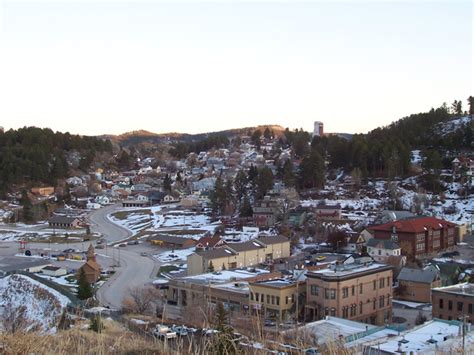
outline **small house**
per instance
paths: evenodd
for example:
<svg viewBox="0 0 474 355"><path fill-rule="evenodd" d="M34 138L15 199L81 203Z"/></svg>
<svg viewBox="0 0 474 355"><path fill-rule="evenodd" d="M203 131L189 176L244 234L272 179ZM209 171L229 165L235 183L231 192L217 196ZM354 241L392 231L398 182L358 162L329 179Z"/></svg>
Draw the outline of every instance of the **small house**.
<svg viewBox="0 0 474 355"><path fill-rule="evenodd" d="M42 274L55 277L63 276L67 274L67 270L65 268L54 266L47 266L42 269Z"/></svg>
<svg viewBox="0 0 474 355"><path fill-rule="evenodd" d="M48 221L50 227L53 228L62 228L60 229L66 228L66 229L79 227L80 223L80 221L77 217L57 216L52 216Z"/></svg>

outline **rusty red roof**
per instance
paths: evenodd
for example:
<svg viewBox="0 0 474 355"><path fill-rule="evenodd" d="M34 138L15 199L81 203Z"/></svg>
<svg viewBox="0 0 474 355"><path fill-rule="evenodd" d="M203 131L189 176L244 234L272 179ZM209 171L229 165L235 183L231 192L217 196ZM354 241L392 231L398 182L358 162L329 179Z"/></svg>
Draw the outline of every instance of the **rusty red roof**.
<svg viewBox="0 0 474 355"><path fill-rule="evenodd" d="M395 227L397 232L416 233L421 233L429 229L438 230L449 227L455 227L455 224L444 220L433 217L418 217L416 218L407 219L403 220L393 221L380 225L372 226L369 229L376 231L392 231L393 227Z"/></svg>

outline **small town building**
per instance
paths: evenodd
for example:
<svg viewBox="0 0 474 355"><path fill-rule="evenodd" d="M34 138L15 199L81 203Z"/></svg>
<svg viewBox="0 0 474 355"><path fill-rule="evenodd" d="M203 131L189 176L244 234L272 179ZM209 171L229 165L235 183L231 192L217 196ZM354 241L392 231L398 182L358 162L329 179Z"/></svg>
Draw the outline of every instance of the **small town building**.
<svg viewBox="0 0 474 355"><path fill-rule="evenodd" d="M56 266L46 266L41 270L42 274L50 276L58 277L59 276L63 276L67 274L67 270L64 268Z"/></svg>
<svg viewBox="0 0 474 355"><path fill-rule="evenodd" d="M207 250L217 248L222 246L225 245L225 244L224 240L217 234L213 234L215 235L210 235L201 237L197 242L196 245L196 250Z"/></svg>
<svg viewBox="0 0 474 355"><path fill-rule="evenodd" d="M380 225L372 226L369 229L376 239L392 240L400 245L403 255L405 255L411 260L418 258L423 258L432 256L441 251L454 247L455 243L456 229L456 224L433 217L418 217L409 219L394 221Z"/></svg>
<svg viewBox="0 0 474 355"><path fill-rule="evenodd" d="M398 244L391 240L382 239L378 239L372 238L367 243L367 252L375 261L383 263L387 263L389 258L392 256L401 256L401 249Z"/></svg>
<svg viewBox="0 0 474 355"><path fill-rule="evenodd" d="M441 286L441 279L439 269L435 266L430 266L423 269L417 269L405 267L403 268L398 276L398 287L397 298L403 300L424 303L431 303L431 289L437 287Z"/></svg>
<svg viewBox="0 0 474 355"><path fill-rule="evenodd" d="M87 252L86 263L79 268L77 272L77 276L78 278L82 270L83 270L87 281L92 284L98 281L100 277L101 268L99 264L97 263L94 248L91 243Z"/></svg>
<svg viewBox="0 0 474 355"><path fill-rule="evenodd" d="M342 211L341 206L340 204L331 205L325 204L320 204L316 206L314 211L314 215L317 220L340 220L341 218Z"/></svg>
<svg viewBox="0 0 474 355"><path fill-rule="evenodd" d="M35 187L31 188L31 192L35 195L42 196L48 196L53 195L55 191L54 187L48 186L50 187Z"/></svg>
<svg viewBox="0 0 474 355"><path fill-rule="evenodd" d="M305 313L308 320L317 320L330 316L359 321L371 324L382 325L390 321L392 313L392 268L387 265L375 263L361 263L355 262L351 264L332 264L329 268L306 272L307 296Z"/></svg>
<svg viewBox="0 0 474 355"><path fill-rule="evenodd" d="M48 221L49 226L52 228L75 228L79 227L80 223L80 219L76 217L58 216L52 216Z"/></svg>
<svg viewBox="0 0 474 355"><path fill-rule="evenodd" d="M122 206L125 207L142 207L149 206L150 203L149 203L148 199L128 199L123 201L122 202Z"/></svg>
<svg viewBox="0 0 474 355"><path fill-rule="evenodd" d="M445 287L433 288L432 291L432 316L438 318L448 320L456 320L463 316L467 316L466 322L470 323L474 322L474 284L468 283L463 283Z"/></svg>

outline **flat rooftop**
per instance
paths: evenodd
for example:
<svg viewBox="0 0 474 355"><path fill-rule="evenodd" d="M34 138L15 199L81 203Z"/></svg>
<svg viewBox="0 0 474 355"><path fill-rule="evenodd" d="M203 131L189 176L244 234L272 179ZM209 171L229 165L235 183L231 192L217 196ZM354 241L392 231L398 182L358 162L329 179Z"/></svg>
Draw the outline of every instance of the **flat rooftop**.
<svg viewBox="0 0 474 355"><path fill-rule="evenodd" d="M461 283L463 284L458 284L450 286L435 288L434 287L433 291L437 291L449 293L459 295L474 296L474 284L468 283Z"/></svg>
<svg viewBox="0 0 474 355"><path fill-rule="evenodd" d="M354 275L359 273L363 273L369 271L384 271L390 269L391 267L385 264L373 263L367 264L351 263L353 264L332 265L328 268L323 269L315 271L308 272L307 277L316 276L337 277L341 277Z"/></svg>
<svg viewBox="0 0 474 355"><path fill-rule="evenodd" d="M181 281L198 284L223 284L240 280L247 279L263 274L269 273L269 271L261 269L252 269L248 270L242 269L243 270L236 269L238 270L222 270L218 272L209 273L190 276L182 277L177 280Z"/></svg>

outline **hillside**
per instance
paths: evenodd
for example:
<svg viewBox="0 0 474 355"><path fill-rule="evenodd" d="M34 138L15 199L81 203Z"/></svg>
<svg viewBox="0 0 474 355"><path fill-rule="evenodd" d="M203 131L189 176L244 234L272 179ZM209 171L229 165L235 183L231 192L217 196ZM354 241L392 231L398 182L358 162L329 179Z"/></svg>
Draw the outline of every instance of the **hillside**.
<svg viewBox="0 0 474 355"><path fill-rule="evenodd" d="M63 310L70 301L69 299L58 292L26 276L16 274L0 279L0 304L1 308L0 319L0 328L6 331L19 330L29 331L48 332L54 331Z"/></svg>

